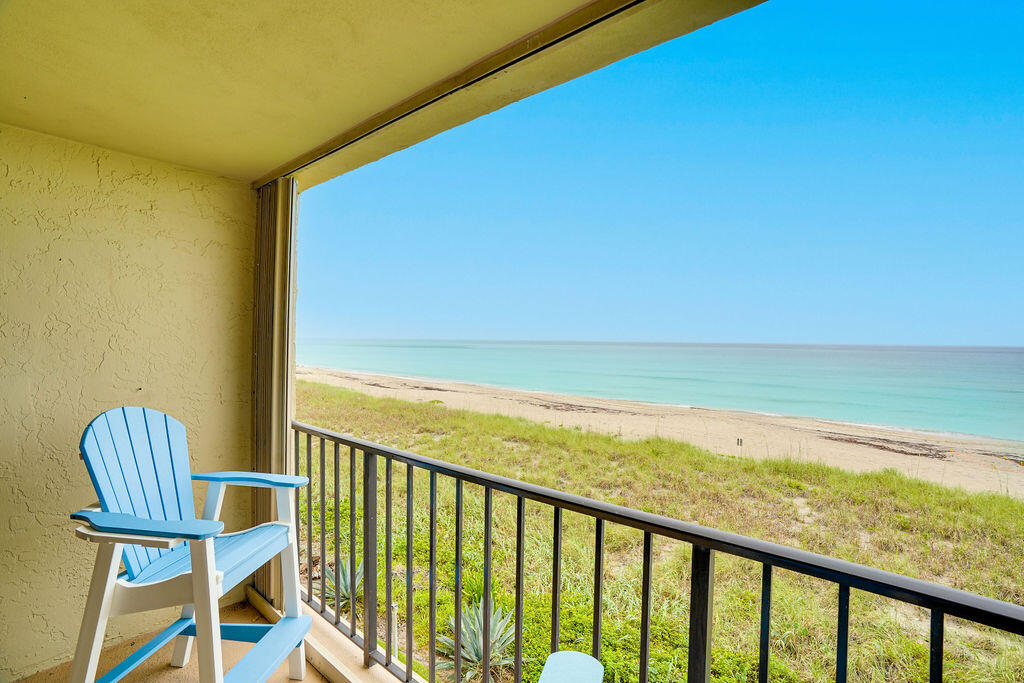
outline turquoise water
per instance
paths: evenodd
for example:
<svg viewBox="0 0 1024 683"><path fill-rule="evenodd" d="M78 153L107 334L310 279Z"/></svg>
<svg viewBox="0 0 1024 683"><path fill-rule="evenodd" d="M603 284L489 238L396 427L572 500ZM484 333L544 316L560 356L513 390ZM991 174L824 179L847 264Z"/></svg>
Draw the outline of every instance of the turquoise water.
<svg viewBox="0 0 1024 683"><path fill-rule="evenodd" d="M297 363L339 369L446 379L560 393L728 409L758 411L1024 440L1024 348L807 346L785 345L669 344L298 339Z"/></svg>

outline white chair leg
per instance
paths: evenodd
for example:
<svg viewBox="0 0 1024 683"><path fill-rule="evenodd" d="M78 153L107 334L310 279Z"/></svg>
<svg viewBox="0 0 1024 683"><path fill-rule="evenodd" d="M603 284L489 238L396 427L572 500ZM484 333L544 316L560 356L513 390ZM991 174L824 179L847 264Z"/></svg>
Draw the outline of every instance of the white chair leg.
<svg viewBox="0 0 1024 683"><path fill-rule="evenodd" d="M202 519L215 520L219 519L223 504L226 485L221 482L211 482L208 487L204 505L204 509ZM174 667L185 667L189 661L194 640L192 636L179 636L175 638L175 643L170 664ZM194 605L187 605L182 608L181 618L190 618L195 616L195 610Z"/></svg>
<svg viewBox="0 0 1024 683"><path fill-rule="evenodd" d="M190 541L192 587L196 626L196 637L199 660L199 678L201 683L223 683L223 663L218 605L220 591L215 568L213 538Z"/></svg>
<svg viewBox="0 0 1024 683"><path fill-rule="evenodd" d="M170 663L171 666L180 668L186 666L190 658L194 638L191 636L179 636L175 638L175 643ZM186 605L182 608L181 615L182 618L190 618L194 617L195 611L193 605Z"/></svg>
<svg viewBox="0 0 1024 683"><path fill-rule="evenodd" d="M297 617L301 615L301 606L299 588L298 539L290 496L293 490L280 488L275 491L278 520L289 524L289 545L280 553L282 584L284 595L284 617ZM288 655L289 669L289 678L293 680L304 680L306 663L303 641Z"/></svg>
<svg viewBox="0 0 1024 683"><path fill-rule="evenodd" d="M98 546L96 559L70 677L71 683L91 683L95 680L99 657L101 651L123 544L115 543L102 543Z"/></svg>

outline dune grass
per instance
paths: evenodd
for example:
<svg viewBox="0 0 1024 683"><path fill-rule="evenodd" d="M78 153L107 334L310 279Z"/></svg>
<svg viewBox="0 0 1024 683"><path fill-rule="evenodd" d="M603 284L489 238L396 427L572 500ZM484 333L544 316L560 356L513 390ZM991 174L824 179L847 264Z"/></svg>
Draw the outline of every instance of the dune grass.
<svg viewBox="0 0 1024 683"><path fill-rule="evenodd" d="M297 382L297 419L317 426L521 480L881 568L1024 605L1024 501L997 494L971 493L905 477L898 472L852 473L824 465L783 460L753 460L715 454L684 443L657 438L632 440L503 416L448 409L440 404L376 398L327 385ZM773 585L772 643L773 680L814 681L834 679L837 587L826 582L776 569ZM922 609L853 590L851 595L850 681L927 681L928 613ZM716 559L713 668L714 680L756 681L761 565L719 553ZM609 524L606 531L603 650L607 681L637 680L641 532ZM675 681L685 679L690 546L658 538L655 545L651 681ZM1017 681L1024 670L1024 639L954 619L947 619L945 667L949 681ZM563 518L561 646L586 651L590 650L593 573L593 520L567 512ZM527 502L526 681L535 681L550 642L552 509ZM415 658L422 664L427 650L428 478L425 472L414 473L413 548ZM499 492L494 498L494 599L508 610L513 605L515 550L515 500ZM439 630L454 609L454 484L441 477L438 486ZM482 593L482 494L478 487L466 485L465 578L468 596ZM405 467L394 463L394 599L405 612ZM341 458L342 495L334 508L332 483L327 489L328 558L333 557L332 529L338 524L342 559L348 555L347 455ZM326 459L326 482L333 482L333 452ZM380 550L379 594L384 596L383 554ZM314 494L313 520L319 519L318 488ZM384 468L381 464L379 506L383 505ZM314 442L313 473L317 480L318 443ZM377 515L383 539L383 507Z"/></svg>

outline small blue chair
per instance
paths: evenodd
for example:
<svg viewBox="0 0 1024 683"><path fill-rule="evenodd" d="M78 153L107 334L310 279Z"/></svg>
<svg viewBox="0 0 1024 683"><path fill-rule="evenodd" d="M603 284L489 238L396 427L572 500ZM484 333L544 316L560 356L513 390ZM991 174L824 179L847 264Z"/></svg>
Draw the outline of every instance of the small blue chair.
<svg viewBox="0 0 1024 683"><path fill-rule="evenodd" d="M603 665L596 659L586 654L574 651L563 650L550 654L545 661L538 683L599 683L603 680L604 670Z"/></svg>
<svg viewBox="0 0 1024 683"><path fill-rule="evenodd" d="M305 674L304 638L311 625L310 616L300 614L297 541L291 490L309 483L306 477L245 472L191 474L184 426L173 418L155 410L127 406L104 412L92 421L84 432L79 447L99 499L99 506L76 511L70 518L86 523L76 529L76 536L98 544L97 555L71 674L72 683L93 683L108 617L180 605L182 616L100 679L104 683L118 681L172 639L176 639L171 666L184 667L189 659L193 640L197 640L201 683L265 681L287 657L290 678L301 681ZM275 624L220 624L217 599L276 556L280 559L284 593L284 616ZM235 533L223 534L224 522L218 521L227 484L275 489L278 520ZM221 639L254 643L253 648L224 676ZM202 518L195 518L192 481L209 481Z"/></svg>

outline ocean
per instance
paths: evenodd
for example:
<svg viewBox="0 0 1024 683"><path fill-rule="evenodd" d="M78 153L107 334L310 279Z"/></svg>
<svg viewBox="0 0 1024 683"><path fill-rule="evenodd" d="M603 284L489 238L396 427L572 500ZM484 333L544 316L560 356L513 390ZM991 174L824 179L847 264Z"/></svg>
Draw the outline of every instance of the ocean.
<svg viewBox="0 0 1024 683"><path fill-rule="evenodd" d="M900 347L710 344L297 339L297 364L344 370L451 380L568 394L813 417L859 423L1024 440L1024 348L964 347Z"/></svg>

